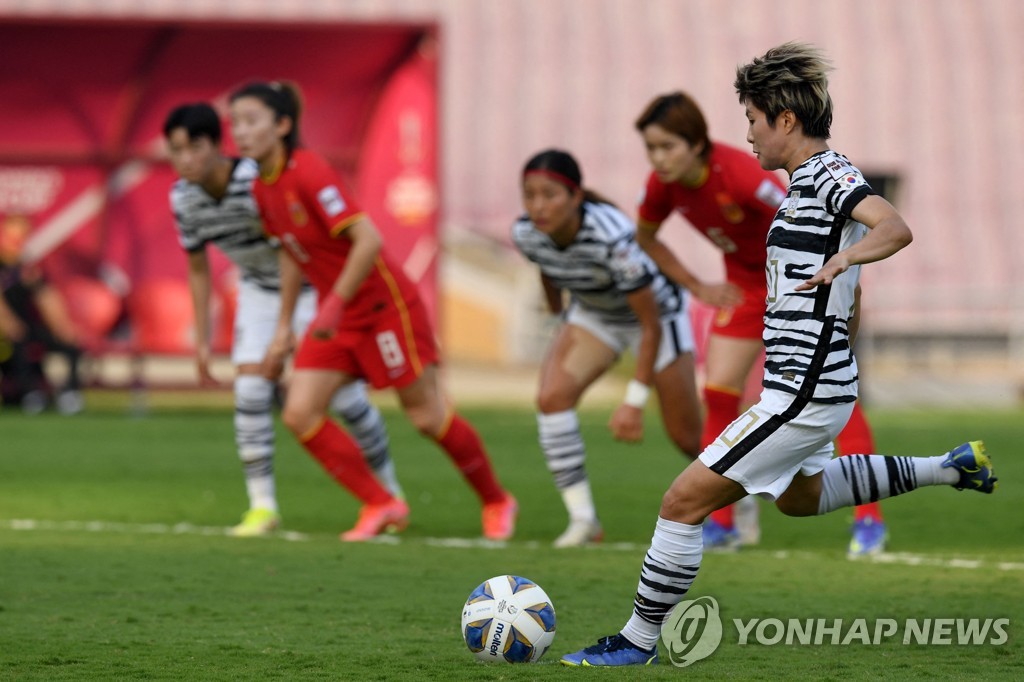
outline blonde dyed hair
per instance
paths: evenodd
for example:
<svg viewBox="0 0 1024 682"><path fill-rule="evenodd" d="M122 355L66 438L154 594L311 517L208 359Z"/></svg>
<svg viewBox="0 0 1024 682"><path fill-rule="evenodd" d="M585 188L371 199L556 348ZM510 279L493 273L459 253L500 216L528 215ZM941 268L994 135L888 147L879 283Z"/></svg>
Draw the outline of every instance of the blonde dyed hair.
<svg viewBox="0 0 1024 682"><path fill-rule="evenodd" d="M734 86L741 103L748 101L764 113L769 124L773 126L778 115L787 110L792 111L803 127L804 133L810 137L825 139L830 137L833 104L829 94L827 73L832 70L832 65L818 48L808 44L796 42L788 42L769 50L761 57L755 58L748 64L738 67Z"/></svg>

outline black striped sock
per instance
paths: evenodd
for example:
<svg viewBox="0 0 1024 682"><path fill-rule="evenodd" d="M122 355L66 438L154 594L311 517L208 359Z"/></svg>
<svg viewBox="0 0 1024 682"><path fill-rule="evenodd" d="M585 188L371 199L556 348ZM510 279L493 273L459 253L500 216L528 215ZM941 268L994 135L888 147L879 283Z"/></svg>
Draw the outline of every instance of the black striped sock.
<svg viewBox="0 0 1024 682"><path fill-rule="evenodd" d="M703 551L702 527L674 522L659 517L650 548L644 559L637 591L635 596L633 614L621 632L627 639L644 649L649 649L657 643L662 623L675 605L682 601L693 582L700 567Z"/></svg>
<svg viewBox="0 0 1024 682"><path fill-rule="evenodd" d="M585 458L585 448L575 411L569 410L564 412L537 415L540 444L545 456L548 467L553 476L557 489L562 490L587 479L584 466Z"/></svg>
<svg viewBox="0 0 1024 682"><path fill-rule="evenodd" d="M822 488L818 513L823 514L848 506L856 506L903 494L922 486L957 483L959 476L955 470L941 468L946 456L932 457L913 457L858 454L834 458L825 466L822 479Z"/></svg>

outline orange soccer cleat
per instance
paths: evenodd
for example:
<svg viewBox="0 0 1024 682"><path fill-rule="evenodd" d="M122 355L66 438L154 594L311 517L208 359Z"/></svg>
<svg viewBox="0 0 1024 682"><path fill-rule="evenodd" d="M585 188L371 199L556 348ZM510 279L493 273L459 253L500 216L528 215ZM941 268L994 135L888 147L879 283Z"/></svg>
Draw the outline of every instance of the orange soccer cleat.
<svg viewBox="0 0 1024 682"><path fill-rule="evenodd" d="M483 534L485 538L493 540L507 540L513 536L518 512L518 505L516 499L511 495L507 493L503 501L484 505L482 515Z"/></svg>
<svg viewBox="0 0 1024 682"><path fill-rule="evenodd" d="M361 508L358 520L353 528L340 534L340 540L347 542L357 542L369 540L386 531L397 532L406 528L408 524L409 508L405 502L394 497L391 501L381 505L374 505L366 504Z"/></svg>

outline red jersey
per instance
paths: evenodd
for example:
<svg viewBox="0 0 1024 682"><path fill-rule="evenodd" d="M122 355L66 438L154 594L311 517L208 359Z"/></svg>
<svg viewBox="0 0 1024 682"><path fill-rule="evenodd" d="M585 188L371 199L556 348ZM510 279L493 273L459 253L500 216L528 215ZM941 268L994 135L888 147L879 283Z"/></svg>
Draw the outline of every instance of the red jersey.
<svg viewBox="0 0 1024 682"><path fill-rule="evenodd" d="M278 237L318 292L320 300L324 300L334 285L344 266L352 243L341 235L344 230L366 215L347 192L333 170L321 157L305 149L294 150L278 176L267 179L261 178L254 183L253 192L268 234ZM416 287L392 261L382 249L373 268L352 298L345 305L342 327L364 325L380 314L404 308L419 297Z"/></svg>
<svg viewBox="0 0 1024 682"><path fill-rule="evenodd" d="M708 160L708 173L698 186L690 187L678 182L662 183L653 172L649 178L638 211L639 222L659 225L676 209L692 225L723 251L727 279L745 291L766 292L766 243L767 233L777 210L785 197L785 188L775 175L761 168L756 158L736 148L715 142Z"/></svg>

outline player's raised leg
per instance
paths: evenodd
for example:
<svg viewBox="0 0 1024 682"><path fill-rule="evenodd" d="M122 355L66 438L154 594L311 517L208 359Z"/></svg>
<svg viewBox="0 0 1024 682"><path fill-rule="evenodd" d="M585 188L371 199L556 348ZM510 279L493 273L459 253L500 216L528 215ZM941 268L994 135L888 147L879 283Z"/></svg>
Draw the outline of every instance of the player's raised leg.
<svg viewBox="0 0 1024 682"><path fill-rule="evenodd" d="M939 456L919 457L872 455L853 455L831 459L820 473L810 476L797 476L790 487L777 501L778 508L789 516L806 516L824 514L842 508L901 495L925 486L948 485L958 490L972 490L987 494L993 493L998 486L992 463L981 441L969 441Z"/></svg>

